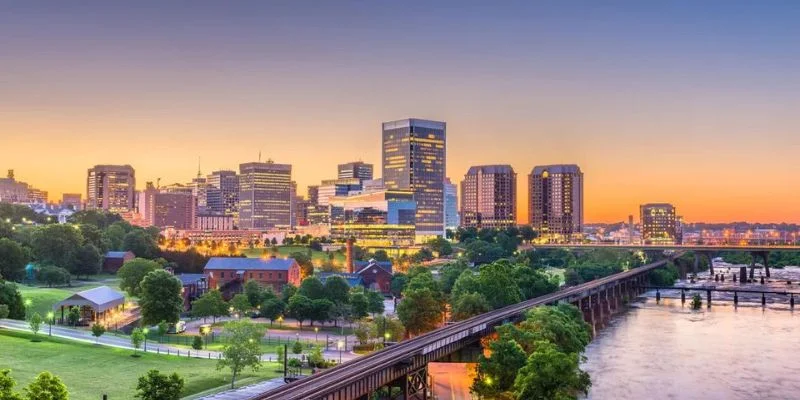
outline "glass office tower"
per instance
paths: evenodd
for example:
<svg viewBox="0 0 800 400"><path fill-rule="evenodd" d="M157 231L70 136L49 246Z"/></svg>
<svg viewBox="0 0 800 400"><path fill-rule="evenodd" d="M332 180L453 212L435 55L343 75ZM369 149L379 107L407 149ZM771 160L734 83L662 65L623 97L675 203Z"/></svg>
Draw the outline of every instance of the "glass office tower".
<svg viewBox="0 0 800 400"><path fill-rule="evenodd" d="M418 238L444 235L444 188L446 157L446 124L442 122L418 119L406 119L382 123L382 147L383 178L386 189L399 189L412 191L416 202L416 234Z"/></svg>

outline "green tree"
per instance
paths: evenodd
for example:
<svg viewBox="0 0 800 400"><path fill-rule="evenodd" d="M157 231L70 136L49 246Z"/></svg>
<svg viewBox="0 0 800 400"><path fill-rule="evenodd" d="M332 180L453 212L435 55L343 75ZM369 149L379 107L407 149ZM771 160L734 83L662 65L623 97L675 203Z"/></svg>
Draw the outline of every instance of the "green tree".
<svg viewBox="0 0 800 400"><path fill-rule="evenodd" d="M48 225L35 230L33 236L33 252L36 259L40 264L57 266L68 270L75 264L75 257L77 250L81 245L83 241L79 230L70 225Z"/></svg>
<svg viewBox="0 0 800 400"><path fill-rule="evenodd" d="M149 259L153 259L157 257L159 252L156 241L149 233L141 229L133 229L124 236L122 247L123 251L131 251L138 257Z"/></svg>
<svg viewBox="0 0 800 400"><path fill-rule="evenodd" d="M456 298L455 299L452 304L452 316L453 320L458 321L464 320L490 311L491 309L487 301L483 295L479 293L465 293Z"/></svg>
<svg viewBox="0 0 800 400"><path fill-rule="evenodd" d="M193 336L192 348L196 350L201 350L203 347L203 340L201 336Z"/></svg>
<svg viewBox="0 0 800 400"><path fill-rule="evenodd" d="M479 265L493 262L502 258L506 255L502 247L496 244L481 240L475 240L465 244L465 258L476 265Z"/></svg>
<svg viewBox="0 0 800 400"><path fill-rule="evenodd" d="M334 303L347 303L349 299L350 286L343 277L334 275L327 278L324 287L325 298Z"/></svg>
<svg viewBox="0 0 800 400"><path fill-rule="evenodd" d="M75 256L75 263L71 265L69 271L73 274L79 277L80 275L87 276L96 274L100 271L102 264L102 256L96 246L88 243L77 249Z"/></svg>
<svg viewBox="0 0 800 400"><path fill-rule="evenodd" d="M304 279L298 289L298 294L306 297L312 300L326 298L326 292L324 286L318 278L312 276Z"/></svg>
<svg viewBox="0 0 800 400"><path fill-rule="evenodd" d="M134 348L134 354L136 354L138 350L141 346L146 337L142 329L140 328L135 328L131 333L130 340L131 338L131 343Z"/></svg>
<svg viewBox="0 0 800 400"><path fill-rule="evenodd" d="M131 296L139 296L141 290L140 285L147 274L153 271L160 270L162 266L156 262L138 257L123 264L116 274L121 279L120 284L120 289L124 290Z"/></svg>
<svg viewBox="0 0 800 400"><path fill-rule="evenodd" d="M472 387L472 391L482 396L488 397L492 397L500 393L512 390L517 375L517 371L526 364L527 356L524 350L519 344L512 340L496 340L491 342L489 346L490 356L480 355L478 362L478 372Z"/></svg>
<svg viewBox="0 0 800 400"><path fill-rule="evenodd" d="M281 299L284 303L288 303L289 299L296 294L297 294L298 290L294 285L290 284L287 284L282 287L280 294L281 295Z"/></svg>
<svg viewBox="0 0 800 400"><path fill-rule="evenodd" d="M16 381L10 376L11 370L9 369L0 370L0 400L22 400L22 397L13 390L16 385Z"/></svg>
<svg viewBox="0 0 800 400"><path fill-rule="evenodd" d="M20 320L25 319L26 312L23 299L15 284L8 281L0 281L0 304L7 306L9 311L8 318Z"/></svg>
<svg viewBox="0 0 800 400"><path fill-rule="evenodd" d="M234 311L239 314L239 318L246 313L251 309L251 305L248 299L247 295L240 293L237 294L231 299L230 304Z"/></svg>
<svg viewBox="0 0 800 400"><path fill-rule="evenodd" d="M67 318L68 324L72 326L77 326L80 321L81 316L80 311L78 307L73 307L69 309L67 316Z"/></svg>
<svg viewBox="0 0 800 400"><path fill-rule="evenodd" d="M445 265L439 270L439 277L443 292L450 295L455 282L463 272L469 269L466 263L459 261L457 262L452 262Z"/></svg>
<svg viewBox="0 0 800 400"><path fill-rule="evenodd" d="M451 298L457 298L465 294L480 292L481 288L477 275L473 271L468 269L463 271L455 281L451 290Z"/></svg>
<svg viewBox="0 0 800 400"><path fill-rule="evenodd" d="M119 214L98 210L83 210L77 212L69 217L68 222L75 224L88 224L100 229L105 229L116 222L120 223L124 222Z"/></svg>
<svg viewBox="0 0 800 400"><path fill-rule="evenodd" d="M384 250L377 250L373 253L371 258L379 262L386 262L390 261L389 257L386 251Z"/></svg>
<svg viewBox="0 0 800 400"><path fill-rule="evenodd" d="M84 240L84 245L90 244L96 247L99 251L99 252L104 254L105 252L109 251L110 245L109 241L104 238L102 230L95 226L90 224L79 224L79 229Z"/></svg>
<svg viewBox="0 0 800 400"><path fill-rule="evenodd" d="M555 292L559 286L559 282L549 277L543 272L539 270L534 270L526 265L519 264L513 267L513 277L520 292L522 300L532 299L547 294Z"/></svg>
<svg viewBox="0 0 800 400"><path fill-rule="evenodd" d="M384 312L385 308L384 301L384 297L382 293L373 290L369 290L364 293L366 294L368 303L367 310L370 313L375 317L376 314L380 314Z"/></svg>
<svg viewBox="0 0 800 400"><path fill-rule="evenodd" d="M442 314L444 310L442 302L439 295L427 288L412 290L405 290L403 300L397 305L397 314L409 334L415 335L427 332L436 328L442 319Z"/></svg>
<svg viewBox="0 0 800 400"><path fill-rule="evenodd" d="M545 341L540 341L535 345L535 350L528 358L524 366L518 371L513 388L517 398L537 400L562 399L569 399L576 398L579 393L587 394L591 383L589 375L579 369L579 355L575 353L566 353L559 351L555 345Z"/></svg>
<svg viewBox="0 0 800 400"><path fill-rule="evenodd" d="M293 344L292 349L292 353L295 354L301 354L303 350L302 344L301 344L299 340L296 340Z"/></svg>
<svg viewBox="0 0 800 400"><path fill-rule="evenodd" d="M405 335L405 328L399 318L380 315L374 318L371 329L372 329L372 336L390 341L400 341Z"/></svg>
<svg viewBox="0 0 800 400"><path fill-rule="evenodd" d="M142 281L140 285L140 299L139 303L142 317L142 323L146 325L152 325L164 321L171 323L175 323L179 321L180 314L183 310L184 301L181 295L182 284L175 276L164 270L155 270L147 274Z"/></svg>
<svg viewBox="0 0 800 400"><path fill-rule="evenodd" d="M536 233L530 225L525 225L520 228L520 235L523 241L530 243L531 241L537 237Z"/></svg>
<svg viewBox="0 0 800 400"><path fill-rule="evenodd" d="M104 242L107 243L109 250L119 251L123 249L123 242L126 234L125 230L121 224L113 224L107 228L103 232L102 237ZM134 254L138 256L135 252Z"/></svg>
<svg viewBox="0 0 800 400"><path fill-rule="evenodd" d="M17 243L7 238L0 238L0 279L12 281L21 281L25 276L25 267L29 260L27 252Z"/></svg>
<svg viewBox="0 0 800 400"><path fill-rule="evenodd" d="M400 273L396 273L392 278L390 286L392 294L396 297L400 297L406 286L408 282L408 278L406 274Z"/></svg>
<svg viewBox="0 0 800 400"><path fill-rule="evenodd" d="M276 298L271 298L264 301L261 305L260 314L261 316L270 320L270 326L272 326L274 320L277 320L284 313L286 306L284 302Z"/></svg>
<svg viewBox="0 0 800 400"><path fill-rule="evenodd" d="M215 323L217 317L228 315L229 311L229 307L219 290L215 289L209 291L193 302L191 312L194 317L199 318L213 317Z"/></svg>
<svg viewBox="0 0 800 400"><path fill-rule="evenodd" d="M437 237L432 239L427 242L427 246L440 257L448 256L453 252L451 244L447 239L441 237Z"/></svg>
<svg viewBox="0 0 800 400"><path fill-rule="evenodd" d="M538 342L545 341L553 344L561 351L568 353L581 353L591 340L591 327L583 321L580 310L570 304L562 304L554 307L538 307L528 311L525 319L518 326L507 324L497 328L497 332L501 338L513 339L518 343L530 354Z"/></svg>
<svg viewBox="0 0 800 400"><path fill-rule="evenodd" d="M312 311L310 316L311 324L315 321L322 323L330 319L331 313L334 306L334 303L327 299L316 299L311 301L311 305Z"/></svg>
<svg viewBox="0 0 800 400"><path fill-rule="evenodd" d="M512 274L513 268L511 264L506 261L500 261L481 266L478 278L480 285L480 292L486 299L492 308L496 309L513 304L519 303L521 300L520 292Z"/></svg>
<svg viewBox="0 0 800 400"><path fill-rule="evenodd" d="M106 331L105 327L100 324L96 323L92 325L91 330L93 336L96 337L96 343L98 343L99 339Z"/></svg>
<svg viewBox="0 0 800 400"><path fill-rule="evenodd" d="M68 391L66 387L59 378L46 371L39 374L25 389L26 397L27 400L68 400L69 396Z"/></svg>
<svg viewBox="0 0 800 400"><path fill-rule="evenodd" d="M245 320L243 321L232 321L225 324L224 333L227 339L222 352L222 358L218 361L217 369L229 368L232 374L231 381L231 388L233 388L238 374L249 366L255 372L261 365L260 359L261 355L260 341L264 333L263 329L260 326Z"/></svg>
<svg viewBox="0 0 800 400"><path fill-rule="evenodd" d="M257 281L253 280L248 280L244 286L244 292L252 308L256 307L262 303L264 294L264 289Z"/></svg>
<svg viewBox="0 0 800 400"><path fill-rule="evenodd" d="M4 304L0 304L0 319L3 319L8 318L10 313L8 305Z"/></svg>
<svg viewBox="0 0 800 400"><path fill-rule="evenodd" d="M276 346L276 350L277 362L282 364L284 361L286 355L285 353L285 349L283 345Z"/></svg>
<svg viewBox="0 0 800 400"><path fill-rule="evenodd" d="M314 269L311 257L307 254L302 252L293 252L288 256L297 262L301 269L301 277L307 277L313 275Z"/></svg>
<svg viewBox="0 0 800 400"><path fill-rule="evenodd" d="M37 335L39 330L40 330L43 320L41 316L38 312L34 312L29 319L29 325L30 329L34 335L35 336Z"/></svg>
<svg viewBox="0 0 800 400"><path fill-rule="evenodd" d="M287 314L298 321L301 331L303 321L308 320L313 314L313 304L311 299L301 294L296 294L290 298L287 307Z"/></svg>
<svg viewBox="0 0 800 400"><path fill-rule="evenodd" d="M157 325L157 333L159 337L159 341L163 340L163 336L167 334L169 330L169 323L165 321L161 320Z"/></svg>
<svg viewBox="0 0 800 400"><path fill-rule="evenodd" d="M179 400L184 387L184 379L174 372L170 375L162 374L157 370L151 369L145 375L138 378L136 397L145 400Z"/></svg>
<svg viewBox="0 0 800 400"><path fill-rule="evenodd" d="M42 266L38 271L38 280L48 285L48 287L59 286L69 284L71 280L71 276L69 272L65 269L53 266Z"/></svg>
<svg viewBox="0 0 800 400"><path fill-rule="evenodd" d="M349 304L351 305L353 318L356 319L360 319L365 317L368 315L369 307L369 303L367 298L365 294L361 292L355 292L350 295Z"/></svg>

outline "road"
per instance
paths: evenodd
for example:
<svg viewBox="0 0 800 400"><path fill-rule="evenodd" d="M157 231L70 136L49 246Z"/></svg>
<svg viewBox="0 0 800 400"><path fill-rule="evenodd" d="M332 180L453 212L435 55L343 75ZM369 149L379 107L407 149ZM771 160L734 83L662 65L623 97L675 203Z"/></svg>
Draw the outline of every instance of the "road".
<svg viewBox="0 0 800 400"><path fill-rule="evenodd" d="M470 389L476 374L476 364L458 363L428 363L428 372L431 378L433 397L440 400L469 400L473 399Z"/></svg>

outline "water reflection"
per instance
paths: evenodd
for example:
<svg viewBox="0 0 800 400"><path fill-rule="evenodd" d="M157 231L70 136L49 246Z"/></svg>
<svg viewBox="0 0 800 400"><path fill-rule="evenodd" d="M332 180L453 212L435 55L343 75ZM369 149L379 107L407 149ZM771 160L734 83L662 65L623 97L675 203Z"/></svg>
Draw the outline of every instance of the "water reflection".
<svg viewBox="0 0 800 400"><path fill-rule="evenodd" d="M794 312L787 310L784 304L770 304L762 309L760 302L743 304L735 308L731 302L715 301L712 307L694 311L690 310L689 301L683 306L679 299L663 299L657 305L653 293L648 293L648 298L633 304L630 310L615 317L608 326L598 332L598 336L587 348L584 367L591 375L593 383L588 399L783 399L800 398L800 340L797 336L800 310Z"/></svg>

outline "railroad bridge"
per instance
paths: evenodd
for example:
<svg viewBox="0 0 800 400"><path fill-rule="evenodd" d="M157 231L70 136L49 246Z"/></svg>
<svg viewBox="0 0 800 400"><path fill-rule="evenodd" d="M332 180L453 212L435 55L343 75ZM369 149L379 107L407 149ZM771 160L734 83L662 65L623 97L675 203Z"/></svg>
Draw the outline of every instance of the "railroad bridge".
<svg viewBox="0 0 800 400"><path fill-rule="evenodd" d="M398 388L402 399L428 399L427 363L449 359L463 350L475 347L481 338L493 333L495 327L505 323L522 321L526 311L537 306L565 303L574 304L582 310L585 320L595 329L605 323L612 313L621 307L625 301L643 293L648 272L665 265L668 260L662 260L650 264L509 306L440 328L330 369L253 397L248 400L364 400L381 387Z"/></svg>

